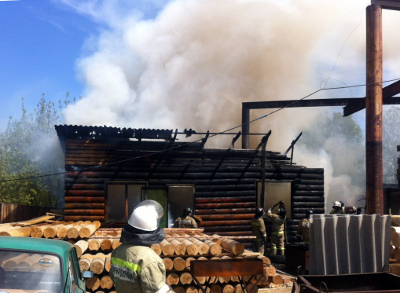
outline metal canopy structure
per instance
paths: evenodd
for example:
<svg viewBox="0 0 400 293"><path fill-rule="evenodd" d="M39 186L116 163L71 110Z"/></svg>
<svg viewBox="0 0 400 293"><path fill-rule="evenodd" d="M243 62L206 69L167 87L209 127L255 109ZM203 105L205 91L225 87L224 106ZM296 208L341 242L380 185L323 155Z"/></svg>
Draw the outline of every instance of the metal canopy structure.
<svg viewBox="0 0 400 293"><path fill-rule="evenodd" d="M250 119L250 110L255 109L289 108L318 107L324 107L343 106L343 116L349 116L361 110L365 109L366 101L366 97L361 98L346 98L324 99L298 100L267 101L249 102L242 102L242 149L249 149ZM400 93L400 81L396 81L382 89L383 101L383 105L400 105L400 97L393 97Z"/></svg>
<svg viewBox="0 0 400 293"><path fill-rule="evenodd" d="M384 9L396 10L400 10L400 1L398 0L372 0L371 3L373 5L375 5L379 6Z"/></svg>

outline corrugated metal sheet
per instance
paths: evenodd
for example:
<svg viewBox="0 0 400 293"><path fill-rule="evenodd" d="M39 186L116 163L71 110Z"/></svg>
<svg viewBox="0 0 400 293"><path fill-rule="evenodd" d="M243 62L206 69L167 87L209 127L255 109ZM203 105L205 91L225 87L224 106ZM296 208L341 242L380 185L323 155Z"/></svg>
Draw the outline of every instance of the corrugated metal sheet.
<svg viewBox="0 0 400 293"><path fill-rule="evenodd" d="M389 264L390 249L391 217L378 215L314 215L312 219L312 224L310 232L310 267L309 274L319 275L334 274L381 272L384 266Z"/></svg>

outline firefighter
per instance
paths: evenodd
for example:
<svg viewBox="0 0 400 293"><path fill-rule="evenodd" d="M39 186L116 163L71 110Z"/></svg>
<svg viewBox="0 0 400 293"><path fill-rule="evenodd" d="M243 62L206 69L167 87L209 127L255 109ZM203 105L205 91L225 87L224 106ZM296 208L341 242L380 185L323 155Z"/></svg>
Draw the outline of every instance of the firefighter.
<svg viewBox="0 0 400 293"><path fill-rule="evenodd" d="M345 213L343 211L343 203L339 201L334 201L333 204L332 209L330 213L331 214L341 214Z"/></svg>
<svg viewBox="0 0 400 293"><path fill-rule="evenodd" d="M270 247L272 256L277 254L284 255L285 250L284 243L285 236L284 235L284 229L286 217L286 212L283 201L281 201L276 204L268 209L267 215L267 219L272 222L271 231L271 243ZM279 210L277 214L273 214L272 211L279 204Z"/></svg>
<svg viewBox="0 0 400 293"><path fill-rule="evenodd" d="M192 216L192 212L191 208L188 207L183 210L183 212L182 216L177 218L174 222L174 228L197 228L198 226L196 221Z"/></svg>
<svg viewBox="0 0 400 293"><path fill-rule="evenodd" d="M330 214L357 214L357 208L353 206L351 206L345 207L343 202L339 201L334 201L333 204Z"/></svg>
<svg viewBox="0 0 400 293"><path fill-rule="evenodd" d="M301 242L303 239L304 243L308 246L309 245L310 231L310 224L311 226L310 218L313 213L313 210L307 210L305 213L305 218L304 218L298 223L298 227L296 235L298 241Z"/></svg>
<svg viewBox="0 0 400 293"><path fill-rule="evenodd" d="M258 251L263 257L264 253L265 247L267 237L265 225L264 221L262 217L265 213L263 209L264 208L257 208L253 218L251 222L251 226L253 235L256 236L255 243L255 247L257 252Z"/></svg>
<svg viewBox="0 0 400 293"><path fill-rule="evenodd" d="M151 245L159 243L165 238L164 230L159 226L159 222L163 215L163 209L160 204L153 200L145 200L136 206L122 231L120 239L121 245L112 251L110 276L118 293L144 292L167 293L175 292L166 284L166 270L162 259L152 250Z"/></svg>

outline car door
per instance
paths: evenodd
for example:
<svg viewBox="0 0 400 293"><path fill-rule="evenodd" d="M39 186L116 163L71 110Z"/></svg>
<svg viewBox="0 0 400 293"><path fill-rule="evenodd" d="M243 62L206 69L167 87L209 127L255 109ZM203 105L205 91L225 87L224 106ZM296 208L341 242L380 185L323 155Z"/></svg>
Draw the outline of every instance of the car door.
<svg viewBox="0 0 400 293"><path fill-rule="evenodd" d="M69 257L69 264L68 275L69 273L68 280L67 288L66 292L71 293L81 293L86 292L86 285L84 280L83 280L81 272L79 266L79 260L76 253L76 249L74 248L70 250Z"/></svg>

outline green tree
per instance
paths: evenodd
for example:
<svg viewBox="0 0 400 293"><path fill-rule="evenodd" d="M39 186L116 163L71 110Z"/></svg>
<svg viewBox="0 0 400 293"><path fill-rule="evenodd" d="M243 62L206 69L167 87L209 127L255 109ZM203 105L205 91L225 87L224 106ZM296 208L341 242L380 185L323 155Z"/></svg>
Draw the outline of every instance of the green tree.
<svg viewBox="0 0 400 293"><path fill-rule="evenodd" d="M22 99L22 114L20 119L15 119L10 117L5 131L0 134L0 202L16 203L25 205L53 207L57 205L57 200L62 191L63 181L63 175L50 175L60 173L63 167L62 151L53 125L63 122L60 113L63 108L71 102L68 99L68 93L65 101L59 101L58 109L53 102L47 102L44 93L33 114L28 113L24 104L24 99Z"/></svg>

